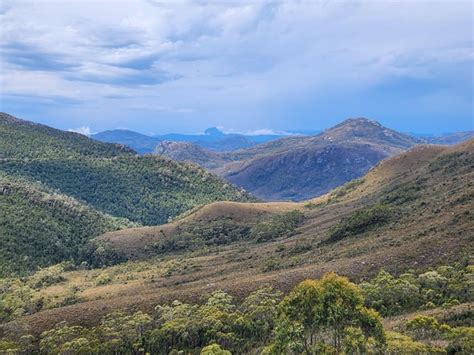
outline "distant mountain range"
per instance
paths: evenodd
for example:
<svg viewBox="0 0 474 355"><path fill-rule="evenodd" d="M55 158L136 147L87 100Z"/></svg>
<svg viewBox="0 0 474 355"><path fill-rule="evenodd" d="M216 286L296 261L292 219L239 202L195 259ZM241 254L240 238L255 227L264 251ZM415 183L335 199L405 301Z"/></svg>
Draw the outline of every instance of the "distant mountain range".
<svg viewBox="0 0 474 355"><path fill-rule="evenodd" d="M454 145L468 140L474 137L474 131L462 131L460 132L448 133L437 135L433 135L415 134L413 135L423 140L427 143L434 144L450 145Z"/></svg>
<svg viewBox="0 0 474 355"><path fill-rule="evenodd" d="M208 128L203 135L170 134L152 137L130 131L118 130L102 132L91 137L95 139L127 145L140 153L151 153L168 157L174 160L193 162L219 175L259 197L266 200L302 200L321 195L333 188L362 175L381 160L401 152L417 144L427 143L434 144L455 144L474 137L474 131L452 133L436 136L408 134L402 133L383 127L380 123L364 118L358 118L347 120L336 126L316 135L307 135L315 132L303 132L299 135L289 131L287 136L270 135L250 136L235 134L226 134L216 128Z"/></svg>
<svg viewBox="0 0 474 355"><path fill-rule="evenodd" d="M348 120L315 136L293 136L283 138L233 152L210 155L203 152L196 153L191 145L168 145L168 149L155 152L175 159L193 161L224 177L231 182L244 188L256 196L266 200L302 200L318 196L344 183L361 176L381 160L401 152L417 144L424 143L424 140L386 128L378 122L362 118Z"/></svg>
<svg viewBox="0 0 474 355"><path fill-rule="evenodd" d="M277 139L294 133L271 134L257 135L231 134L227 134L215 127L205 129L204 134L189 135L183 134L173 133L161 135L150 136L128 130L109 130L92 135L91 138L104 142L112 143L116 143L128 146L136 151L140 154L152 153L159 144L164 141L189 142L212 151L224 152L236 150L253 146L262 143Z"/></svg>

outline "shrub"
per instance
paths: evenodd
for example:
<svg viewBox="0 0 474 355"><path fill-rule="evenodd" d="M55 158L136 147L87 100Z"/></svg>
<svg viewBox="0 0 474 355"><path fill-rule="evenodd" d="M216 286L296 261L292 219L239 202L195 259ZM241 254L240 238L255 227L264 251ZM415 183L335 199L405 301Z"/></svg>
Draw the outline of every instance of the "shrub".
<svg viewBox="0 0 474 355"><path fill-rule="evenodd" d="M107 272L102 272L96 277L95 281L96 285L104 285L109 284L112 280L110 276Z"/></svg>
<svg viewBox="0 0 474 355"><path fill-rule="evenodd" d="M387 223L392 215L392 210L387 206L382 204L378 204L371 207L358 210L347 218L343 218L337 225L331 228L327 242L335 242L352 235L360 234L380 225Z"/></svg>
<svg viewBox="0 0 474 355"><path fill-rule="evenodd" d="M34 274L29 279L29 284L34 288L41 288L45 287L65 281L65 279L62 274L64 268L62 264L51 266L47 268L42 269Z"/></svg>
<svg viewBox="0 0 474 355"><path fill-rule="evenodd" d="M387 339L387 353L392 354L423 354L428 353L428 348L425 344L415 341L409 337L396 332L390 331L386 333Z"/></svg>
<svg viewBox="0 0 474 355"><path fill-rule="evenodd" d="M231 355L231 352L227 350L222 349L219 344L212 344L203 348L200 353L202 355Z"/></svg>
<svg viewBox="0 0 474 355"><path fill-rule="evenodd" d="M292 234L302 221L305 215L299 211L295 210L277 215L271 218L270 220L261 222L254 226L251 231L250 237L257 242L264 242L272 240L288 235Z"/></svg>

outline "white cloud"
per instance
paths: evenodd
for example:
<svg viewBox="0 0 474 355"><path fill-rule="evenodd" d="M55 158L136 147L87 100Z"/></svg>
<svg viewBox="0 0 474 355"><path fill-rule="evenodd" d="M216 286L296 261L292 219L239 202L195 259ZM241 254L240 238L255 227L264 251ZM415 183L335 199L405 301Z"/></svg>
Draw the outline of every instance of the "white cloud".
<svg viewBox="0 0 474 355"><path fill-rule="evenodd" d="M51 1L11 1L0 9L2 72L1 94L73 99L81 103L85 110L107 113L114 107L118 116L126 109L150 110L164 121L167 113L181 114L183 127L189 125L189 117L216 116L224 113L235 117L243 107L265 107L273 102L308 96L309 100L333 92L365 90L387 80L395 78L429 78L435 76L439 67L456 65L473 59L471 2L430 1L402 2L256 1L229 2L155 1L127 0L119 1ZM245 121L254 128L269 126L266 122Z"/></svg>
<svg viewBox="0 0 474 355"><path fill-rule="evenodd" d="M81 134L86 136L90 136L92 133L90 127L86 126L82 126L74 129L68 129L69 132L73 132Z"/></svg>

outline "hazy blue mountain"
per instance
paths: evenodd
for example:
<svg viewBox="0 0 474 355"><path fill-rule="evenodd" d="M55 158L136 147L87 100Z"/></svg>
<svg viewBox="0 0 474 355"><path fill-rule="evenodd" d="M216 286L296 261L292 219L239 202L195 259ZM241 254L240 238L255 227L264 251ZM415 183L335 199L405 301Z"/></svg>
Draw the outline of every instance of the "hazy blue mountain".
<svg viewBox="0 0 474 355"><path fill-rule="evenodd" d="M205 130L204 134L187 134L173 133L151 136L128 130L119 129L113 130L109 130L92 135L91 138L104 142L111 143L116 143L128 146L136 151L140 154L152 153L159 144L163 141L188 142L209 150L219 152L228 152L240 149L248 148L261 143L265 143L285 136L287 134L267 134L257 135L231 134L225 133L214 126Z"/></svg>
<svg viewBox="0 0 474 355"><path fill-rule="evenodd" d="M156 146L160 143L160 139L142 134L134 131L119 129L114 130L109 130L98 133L91 136L94 139L102 142L111 143L116 143L121 144L127 146L131 148L140 154L144 154L153 151Z"/></svg>
<svg viewBox="0 0 474 355"><path fill-rule="evenodd" d="M427 134L421 134L413 133L412 135L421 139L422 139L428 143L433 144L454 145L468 140L474 137L474 131L460 131L462 132L457 132L445 133L437 135Z"/></svg>

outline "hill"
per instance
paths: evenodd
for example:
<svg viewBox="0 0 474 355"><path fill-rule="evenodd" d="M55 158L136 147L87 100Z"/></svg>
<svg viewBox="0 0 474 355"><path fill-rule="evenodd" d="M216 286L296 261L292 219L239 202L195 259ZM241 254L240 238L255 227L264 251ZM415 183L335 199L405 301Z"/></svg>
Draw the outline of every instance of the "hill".
<svg viewBox="0 0 474 355"><path fill-rule="evenodd" d="M250 195L233 187L221 179L194 165L179 163L168 159L152 156L139 157L130 149L120 145L101 143L75 133L64 132L44 126L2 115L0 119L0 170L12 176L17 176L34 181L39 181L44 185L61 193L70 196L103 212L118 217L122 217L141 224L150 225L162 223L195 206L219 200L231 200L244 201L253 199Z"/></svg>
<svg viewBox="0 0 474 355"><path fill-rule="evenodd" d="M53 191L37 183L6 175L0 172L0 237L0 277L10 277L16 274L24 274L42 267L68 260L80 260L89 240L107 231L130 227L135 225L129 221L107 215L68 196Z"/></svg>
<svg viewBox="0 0 474 355"><path fill-rule="evenodd" d="M250 225L264 221L266 216L293 210L305 211L305 222L301 228L303 235L307 234L320 241L319 246L340 243L343 247L347 238L352 240L346 246L351 247L358 240L349 238L352 234L363 235L365 226L352 230L352 225L343 223L347 216L353 214L362 220L374 213L386 214L379 228L395 238L399 237L393 230L399 228L408 229L413 228L411 235L419 235L415 232L429 225L433 235L440 233L455 236L459 234L455 230L472 231L472 217L469 212L472 202L474 191L471 181L473 174L472 168L474 163L474 139L462 144L451 148L421 145L414 148L405 153L383 161L375 166L366 176L341 187L326 195L306 203L235 204L223 206L219 203L212 204L182 219L178 219L171 225L147 228L148 239L152 235L159 239L163 238L161 231L165 229L187 229L176 227L193 221L193 223L202 222L208 226L212 220L227 218L239 221L244 220ZM329 234L336 238L339 232L343 237L337 240L325 239L326 233L320 233L329 227L315 222L332 215L335 219L327 221L335 227ZM115 235L120 235L122 243L128 232L124 231L112 232L101 238L113 243ZM128 237L134 240L140 239L139 234L140 229L135 229L133 234ZM367 229L370 236L375 230ZM446 253L453 245L442 250ZM236 219L232 215L244 216ZM334 225L335 220L342 221Z"/></svg>
<svg viewBox="0 0 474 355"><path fill-rule="evenodd" d="M138 309L151 312L155 305L177 299L201 302L201 296L221 288L238 299L245 297L252 291L266 285L288 292L299 281L309 278L317 278L331 270L347 276L357 282L366 281L382 269L399 276L407 271L421 273L441 265L462 265L473 245L473 216L474 140L454 147L418 146L398 156L382 161L363 177L310 201L299 203L216 203L193 210L169 224L155 227L136 228L107 233L97 239L114 250L125 253L130 262L98 270L65 272L63 283L42 289L39 294L54 295L72 288L78 289L78 304L43 311L21 318L37 332L63 319L73 324L94 325L105 314L117 310L134 311Z"/></svg>
<svg viewBox="0 0 474 355"><path fill-rule="evenodd" d="M133 156L136 154L132 149L116 144L104 144L90 139L83 135L71 132L66 132L43 125L28 121L19 119L5 113L0 113L0 159L4 160L9 159L43 159L51 157L58 158L92 157L109 158L120 156Z"/></svg>

